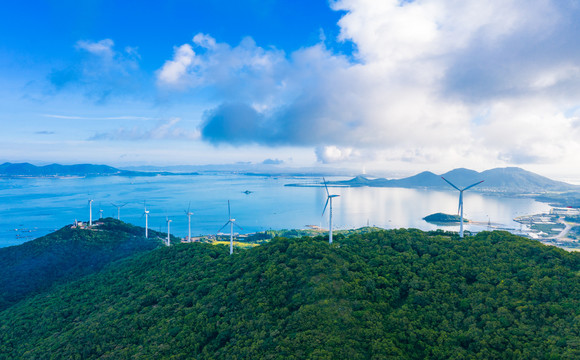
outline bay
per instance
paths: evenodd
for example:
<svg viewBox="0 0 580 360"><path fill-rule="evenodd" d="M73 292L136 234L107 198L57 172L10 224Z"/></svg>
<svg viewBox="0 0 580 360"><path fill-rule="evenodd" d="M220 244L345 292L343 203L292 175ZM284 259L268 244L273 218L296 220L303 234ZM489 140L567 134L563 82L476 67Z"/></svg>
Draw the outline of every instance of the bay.
<svg viewBox="0 0 580 360"><path fill-rule="evenodd" d="M104 217L117 217L117 205L125 204L120 210L121 220L140 226L146 225L143 215L145 202L150 213L149 222L151 229L167 232L167 219L171 219L171 233L184 238L188 231L188 220L185 212L189 209L194 213L191 219L192 236L214 234L228 221L228 199L231 206L231 215L242 228L239 232L249 233L271 229L305 228L308 224L328 228L328 213L321 216L326 200L326 190L322 187L284 186L291 183L313 184L322 182L320 178L305 176L252 176L237 174L218 173L214 174L144 177L45 178L21 179L0 179L0 247L15 245L42 236L77 220L87 222L89 215L88 199L93 199L93 220L98 219L101 210ZM334 199L333 228L338 229L350 229L370 225L388 229L397 228L416 228L424 230L442 229L458 231L458 226L441 227L425 222L422 218L434 212L457 213L458 193L454 191L439 191L424 189L331 187L330 192L341 196ZM488 221L516 232L521 228L512 219L517 216L550 211L550 206L530 199L482 195L475 192L465 192L464 197L465 217L480 224L466 224L466 230L479 231L486 229ZM327 180L344 180L338 177Z"/></svg>

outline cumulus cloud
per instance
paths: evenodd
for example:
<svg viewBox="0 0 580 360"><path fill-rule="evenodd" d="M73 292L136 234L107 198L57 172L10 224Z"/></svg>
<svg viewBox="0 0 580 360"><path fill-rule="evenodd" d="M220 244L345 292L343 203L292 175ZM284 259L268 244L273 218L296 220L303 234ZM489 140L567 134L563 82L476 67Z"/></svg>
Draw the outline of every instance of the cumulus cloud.
<svg viewBox="0 0 580 360"><path fill-rule="evenodd" d="M571 115L571 110L580 107L580 40L574 26L580 10L574 3L543 0L495 0L480 2L452 0L392 1L338 0L330 3L333 9L346 12L339 22L340 40L354 43L354 59L332 52L322 43L287 54L277 49L260 47L249 37L234 46L222 43L205 34L196 35L191 44L183 44L158 73L158 83L181 91L185 87L206 89L222 104L206 111L200 132L203 139L215 144L227 143L237 145L253 143L271 146L313 146L320 162L354 161L373 152L380 156L398 153L403 161L427 161L452 148L456 158L477 158L474 153L485 153L488 159L510 163L549 162L576 151L577 115Z"/></svg>
<svg viewBox="0 0 580 360"><path fill-rule="evenodd" d="M158 73L158 80L160 84L170 86L180 86L185 83L187 79L186 76L188 67L192 64L195 54L190 45L185 44L175 49L174 60L167 61Z"/></svg>
<svg viewBox="0 0 580 360"><path fill-rule="evenodd" d="M163 140L167 139L172 140L198 140L200 135L198 131L186 130L176 125L182 120L179 118L172 118L170 119L161 121L153 128L149 129L145 129L136 126L129 128L122 127L113 131L99 133L90 138L89 140L107 140L126 141L149 140Z"/></svg>
<svg viewBox="0 0 580 360"><path fill-rule="evenodd" d="M348 161L356 160L359 156L358 152L351 148L341 148L334 146L325 146L323 147L317 147L315 151L317 157L320 162L327 164L334 163L338 163Z"/></svg>

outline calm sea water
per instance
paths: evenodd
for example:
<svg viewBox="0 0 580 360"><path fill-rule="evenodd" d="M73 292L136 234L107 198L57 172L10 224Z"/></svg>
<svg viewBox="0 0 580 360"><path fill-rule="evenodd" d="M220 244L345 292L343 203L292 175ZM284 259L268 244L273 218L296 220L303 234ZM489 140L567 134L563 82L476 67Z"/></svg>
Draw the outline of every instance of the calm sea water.
<svg viewBox="0 0 580 360"><path fill-rule="evenodd" d="M166 218L172 219L171 233L183 237L188 233L188 221L185 213L188 208L193 212L191 227L193 236L204 234L215 234L228 220L227 203L230 199L232 216L245 233L274 229L305 228L307 224L328 228L328 214L321 216L326 199L324 187L289 187L284 184L321 182L321 178L252 176L229 174L211 175L139 177L109 177L54 179L0 179L0 247L15 245L42 236L77 220L86 222L89 217L88 199L93 199L93 219L98 219L101 209L104 217L117 217L117 208L111 204L127 204L120 209L121 220L144 227L143 204L150 210L149 223L152 229L166 232ZM429 230L439 228L422 220L424 216L437 212L457 213L458 195L456 191L440 191L392 188L352 188L336 187L329 190L341 196L334 200L333 228L344 229L372 225L384 228L415 228ZM530 199L506 198L466 192L464 196L465 217L483 224L466 226L467 230L477 231L486 229L488 220L500 227L520 230L520 225L511 220L516 216L549 211L549 206ZM458 225L443 228L458 231Z"/></svg>

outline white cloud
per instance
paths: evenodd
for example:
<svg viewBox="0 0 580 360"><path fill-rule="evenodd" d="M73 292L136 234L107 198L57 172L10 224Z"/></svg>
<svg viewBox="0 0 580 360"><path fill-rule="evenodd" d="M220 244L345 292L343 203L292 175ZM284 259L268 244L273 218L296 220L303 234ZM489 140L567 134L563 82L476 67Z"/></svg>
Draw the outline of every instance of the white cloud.
<svg viewBox="0 0 580 360"><path fill-rule="evenodd" d="M210 36L206 34L199 33L194 36L194 37L192 41L197 45L207 49L212 49L216 47L216 43L215 39Z"/></svg>
<svg viewBox="0 0 580 360"><path fill-rule="evenodd" d="M184 78L187 74L188 68L193 62L195 54L192 48L189 44L185 44L175 49L173 60L166 61L158 74L158 80L160 84L170 86L181 86L187 80Z"/></svg>
<svg viewBox="0 0 580 360"><path fill-rule="evenodd" d="M114 44L113 40L109 39L104 39L97 42L83 40L76 42L76 48L85 50L95 55L101 56L109 59L113 59L114 53L113 48Z"/></svg>
<svg viewBox="0 0 580 360"><path fill-rule="evenodd" d="M319 161L326 164L337 163L354 160L359 157L358 152L351 148L341 148L334 146L326 146L322 147L317 147L315 151Z"/></svg>
<svg viewBox="0 0 580 360"><path fill-rule="evenodd" d="M444 153L449 161L484 161L491 164L549 162L572 156L577 150L577 114L570 115L570 110L580 106L580 41L573 26L580 10L568 3L545 0L493 0L484 2L437 0L397 1L339 0L331 3L332 8L346 12L339 23L341 40L355 44L354 61L332 52L321 43L287 55L277 49L259 47L250 37L235 46L218 42L209 35L199 34L194 37L192 46L184 43L185 56L168 61L158 73L159 83L183 89L185 85L208 91L221 105L207 112L201 132L203 138L213 143L313 146L321 162L359 161L363 156L374 159L398 157L401 161L418 162L439 161Z"/></svg>

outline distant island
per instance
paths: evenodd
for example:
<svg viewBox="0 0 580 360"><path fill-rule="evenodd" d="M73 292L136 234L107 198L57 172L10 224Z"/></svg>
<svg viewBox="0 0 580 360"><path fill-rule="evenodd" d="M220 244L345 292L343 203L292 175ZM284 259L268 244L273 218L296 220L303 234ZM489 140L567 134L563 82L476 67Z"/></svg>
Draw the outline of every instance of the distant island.
<svg viewBox="0 0 580 360"><path fill-rule="evenodd" d="M459 187L464 187L478 181L485 181L470 191L482 192L493 192L521 194L574 191L580 191L580 186L553 180L517 167L507 167L505 168L496 168L480 172L463 168L458 168L440 175L427 171L406 178L389 180L384 178L370 179L363 176L358 176L350 180L329 182L327 184L355 187L365 186L374 187L428 188L439 189L451 189L449 185L440 178L444 177Z"/></svg>
<svg viewBox="0 0 580 360"><path fill-rule="evenodd" d="M567 206L580 207L580 186L554 180L517 167L507 167L505 168L496 168L480 172L463 168L455 169L440 175L427 171L409 177L398 179L391 179L379 178L373 179L363 176L357 176L349 180L326 182L330 186L410 188L441 190L454 190L441 178L443 177L461 188L482 180L481 184L469 190L474 192L515 196L531 196L538 201L546 202L558 206ZM323 186L319 184L289 184L285 186L297 186L301 187L316 186Z"/></svg>
<svg viewBox="0 0 580 360"><path fill-rule="evenodd" d="M105 165L83 164L67 165L53 164L42 166L38 166L28 163L13 163L7 162L0 165L0 177L24 178L29 177L85 177L108 176L147 176L170 175L198 175L198 173L180 173L132 171L119 169Z"/></svg>
<svg viewBox="0 0 580 360"><path fill-rule="evenodd" d="M460 216L458 215L453 215L441 213L434 213L423 218L423 221L424 220L430 223L437 224L444 224L448 225L450 224L459 223L460 221ZM469 222L469 220L464 218L463 221L465 222Z"/></svg>

